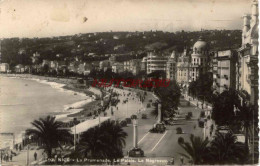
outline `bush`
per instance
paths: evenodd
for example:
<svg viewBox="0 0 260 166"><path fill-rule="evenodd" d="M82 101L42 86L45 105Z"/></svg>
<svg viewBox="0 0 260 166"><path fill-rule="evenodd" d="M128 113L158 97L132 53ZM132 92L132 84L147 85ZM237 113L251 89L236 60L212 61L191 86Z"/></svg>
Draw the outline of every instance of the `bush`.
<svg viewBox="0 0 260 166"><path fill-rule="evenodd" d="M150 101L149 99L149 102L153 102L152 98Z"/></svg>
<svg viewBox="0 0 260 166"><path fill-rule="evenodd" d="M210 115L208 115L207 118L209 121L211 119Z"/></svg>
<svg viewBox="0 0 260 166"><path fill-rule="evenodd" d="M183 137L179 137L178 139L178 143L181 144L185 143L184 142L184 138Z"/></svg>
<svg viewBox="0 0 260 166"><path fill-rule="evenodd" d="M180 127L176 128L177 135L178 134L182 134L183 132L181 127Z"/></svg>
<svg viewBox="0 0 260 166"><path fill-rule="evenodd" d="M147 114L142 114L142 119L147 119Z"/></svg>
<svg viewBox="0 0 260 166"><path fill-rule="evenodd" d="M188 116L192 117L192 112L188 112Z"/></svg>

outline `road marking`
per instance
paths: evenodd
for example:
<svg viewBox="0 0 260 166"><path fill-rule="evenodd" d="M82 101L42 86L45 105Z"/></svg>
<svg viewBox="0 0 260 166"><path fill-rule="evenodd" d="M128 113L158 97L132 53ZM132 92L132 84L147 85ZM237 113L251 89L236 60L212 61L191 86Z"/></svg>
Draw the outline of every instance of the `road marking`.
<svg viewBox="0 0 260 166"><path fill-rule="evenodd" d="M164 137L168 131L167 130L164 134L153 148L151 151L152 152L157 146Z"/></svg>
<svg viewBox="0 0 260 166"><path fill-rule="evenodd" d="M147 132L142 138L143 139L139 140L138 144L142 143L140 142L151 132Z"/></svg>

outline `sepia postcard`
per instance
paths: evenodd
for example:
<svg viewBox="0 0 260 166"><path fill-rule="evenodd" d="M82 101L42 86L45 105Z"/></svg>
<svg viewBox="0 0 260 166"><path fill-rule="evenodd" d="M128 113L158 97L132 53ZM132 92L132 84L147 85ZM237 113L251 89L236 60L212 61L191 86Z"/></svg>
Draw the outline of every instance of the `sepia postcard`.
<svg viewBox="0 0 260 166"><path fill-rule="evenodd" d="M0 0L0 154L1 158L0 165L7 166L58 165L216 165L259 165L259 149L258 104L259 100L258 79L259 15L258 0Z"/></svg>

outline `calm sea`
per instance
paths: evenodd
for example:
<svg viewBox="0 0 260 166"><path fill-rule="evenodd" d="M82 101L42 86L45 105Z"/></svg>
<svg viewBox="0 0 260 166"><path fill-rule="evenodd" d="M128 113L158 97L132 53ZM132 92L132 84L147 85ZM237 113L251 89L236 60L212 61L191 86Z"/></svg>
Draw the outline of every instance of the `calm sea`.
<svg viewBox="0 0 260 166"><path fill-rule="evenodd" d="M54 88L47 84L41 83L33 80L29 80L17 78L11 78L0 76L0 133L14 133L16 137L16 142L21 136L21 132L32 126L30 125L31 122L39 117L43 117L54 112L60 112L64 110L64 106L68 105L87 98L81 95L76 95L72 92L61 89Z"/></svg>

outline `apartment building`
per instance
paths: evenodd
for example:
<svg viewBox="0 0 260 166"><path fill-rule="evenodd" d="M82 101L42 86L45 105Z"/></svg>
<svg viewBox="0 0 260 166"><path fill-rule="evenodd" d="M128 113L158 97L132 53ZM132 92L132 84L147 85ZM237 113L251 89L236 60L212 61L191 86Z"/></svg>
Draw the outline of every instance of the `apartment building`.
<svg viewBox="0 0 260 166"><path fill-rule="evenodd" d="M213 59L213 85L214 93L218 93L219 94L226 90L231 89L235 89L236 87L236 71L237 55L238 57L237 51L233 50L226 50L222 51L217 51Z"/></svg>
<svg viewBox="0 0 260 166"><path fill-rule="evenodd" d="M160 56L154 52L148 52L147 61L147 74L149 74L156 71L165 71L166 73L166 62L168 61L168 57L164 56Z"/></svg>
<svg viewBox="0 0 260 166"><path fill-rule="evenodd" d="M172 80L176 80L177 74L176 76L177 68L177 64L176 59L177 61L178 56L176 51L173 51L166 64L166 78Z"/></svg>
<svg viewBox="0 0 260 166"><path fill-rule="evenodd" d="M131 59L133 60L126 61L122 64L124 64L124 71L129 71L133 73L135 75L137 75L141 70L141 60L139 59Z"/></svg>
<svg viewBox="0 0 260 166"><path fill-rule="evenodd" d="M251 14L249 15L247 14L243 16L243 23L242 40L242 44L241 48L238 49L239 54L237 68L237 90L239 90L240 91L242 96L246 96L249 95L250 97L250 101L248 101L252 104L257 104L258 102L259 95L258 94L258 45L259 47L258 39L259 35L258 24L259 24L258 17L259 13L258 12L258 2L255 0L252 2L251 9Z"/></svg>

